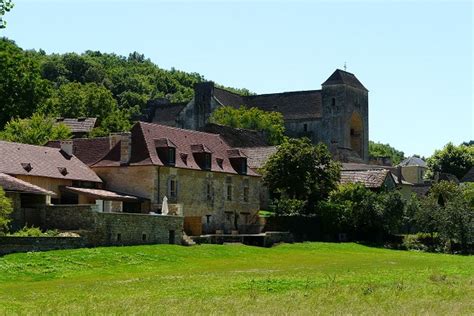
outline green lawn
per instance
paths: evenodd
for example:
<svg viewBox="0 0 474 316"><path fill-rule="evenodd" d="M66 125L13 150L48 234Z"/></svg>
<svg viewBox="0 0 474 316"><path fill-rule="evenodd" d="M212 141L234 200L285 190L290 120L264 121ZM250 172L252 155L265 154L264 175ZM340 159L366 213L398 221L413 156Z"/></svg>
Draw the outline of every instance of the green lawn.
<svg viewBox="0 0 474 316"><path fill-rule="evenodd" d="M469 257L378 249L355 244L303 243L282 245L270 249L235 245L206 245L187 247L167 245L84 249L8 255L0 258L0 314L66 314L95 314L99 313L132 314L305 314L433 314L474 314L474 257Z"/></svg>

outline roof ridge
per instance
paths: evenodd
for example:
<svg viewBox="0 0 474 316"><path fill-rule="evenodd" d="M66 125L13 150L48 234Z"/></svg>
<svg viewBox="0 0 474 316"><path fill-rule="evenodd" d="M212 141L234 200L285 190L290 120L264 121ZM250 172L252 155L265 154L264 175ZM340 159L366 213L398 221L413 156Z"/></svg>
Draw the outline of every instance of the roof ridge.
<svg viewBox="0 0 474 316"><path fill-rule="evenodd" d="M220 137L220 134L216 134L199 131L181 128L165 125L147 122L139 121L138 124L142 124L158 126L170 129L183 131L191 133L200 134L210 135Z"/></svg>
<svg viewBox="0 0 474 316"><path fill-rule="evenodd" d="M225 89L227 88L223 88L215 86L214 85L214 89L217 89L230 93L240 97L246 97L246 96L232 91Z"/></svg>
<svg viewBox="0 0 474 316"><path fill-rule="evenodd" d="M292 94L305 93L316 92L320 92L323 90L319 89L315 89L317 90L306 90L292 91L288 91L271 93L259 94L255 95L243 96L245 98L252 98L262 96L280 95L287 94Z"/></svg>
<svg viewBox="0 0 474 316"><path fill-rule="evenodd" d="M60 148L56 148L43 145L38 145L30 144L15 142L10 141L0 140L0 142L10 144L20 145L25 146L37 147L45 149L58 150L60 150ZM53 140L56 141L63 141L61 140Z"/></svg>

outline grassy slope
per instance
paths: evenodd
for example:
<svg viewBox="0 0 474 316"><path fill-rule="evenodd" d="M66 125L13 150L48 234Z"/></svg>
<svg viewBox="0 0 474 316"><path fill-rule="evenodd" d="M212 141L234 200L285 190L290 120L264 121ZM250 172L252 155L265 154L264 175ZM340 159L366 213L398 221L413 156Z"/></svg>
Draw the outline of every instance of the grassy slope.
<svg viewBox="0 0 474 316"><path fill-rule="evenodd" d="M409 313L468 314L474 312L474 257L467 257L386 250L350 244L303 243L305 244L284 245L269 249L243 246L227 246L205 245L188 248L168 245L86 249L10 255L0 258L0 312L35 313L39 311L46 313L172 313L176 314L203 313L259 313L269 314L296 313L303 314L328 313L405 314Z"/></svg>

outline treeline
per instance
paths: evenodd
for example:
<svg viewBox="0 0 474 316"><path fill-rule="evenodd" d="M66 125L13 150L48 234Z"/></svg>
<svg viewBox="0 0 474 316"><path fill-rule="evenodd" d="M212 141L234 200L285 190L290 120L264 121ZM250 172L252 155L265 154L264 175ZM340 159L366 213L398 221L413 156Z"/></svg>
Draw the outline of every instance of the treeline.
<svg viewBox="0 0 474 316"><path fill-rule="evenodd" d="M92 136L102 135L110 132L123 131L129 129L134 119L144 112L148 99L166 98L173 102L188 102L193 96L193 85L206 79L198 73L188 73L174 69L168 70L160 68L143 55L136 52L130 53L128 57L96 51L87 51L82 54L71 53L59 54L47 54L42 50L23 50L10 40L3 37L0 41L0 120L0 131L11 120L31 117L34 113L50 117L97 117L99 126ZM248 90L230 89L243 94L250 94Z"/></svg>

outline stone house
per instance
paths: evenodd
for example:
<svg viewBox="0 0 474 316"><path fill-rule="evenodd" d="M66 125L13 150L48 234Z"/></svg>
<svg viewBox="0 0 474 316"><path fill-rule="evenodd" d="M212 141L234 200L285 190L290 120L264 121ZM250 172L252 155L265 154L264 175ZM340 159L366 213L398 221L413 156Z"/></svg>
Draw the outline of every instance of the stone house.
<svg viewBox="0 0 474 316"><path fill-rule="evenodd" d="M402 178L406 181L413 184L424 184L425 182L424 177L428 168L426 162L422 159L413 155L412 157L407 158L402 161L396 166L400 168Z"/></svg>
<svg viewBox="0 0 474 316"><path fill-rule="evenodd" d="M217 87L211 82L196 83L194 97L188 104L159 104L150 109L151 115L147 118L153 122L188 129L199 130L207 124L213 111L222 106L230 106L238 108L242 106L259 108L265 111L274 111L282 113L287 135L291 137L301 137L305 136L311 139L313 143L324 142L333 153L349 161L368 162L368 150L369 129L368 122L368 91L354 74L338 69L322 84L322 89L318 90L288 92L268 94L243 96Z"/></svg>
<svg viewBox="0 0 474 316"><path fill-rule="evenodd" d="M102 178L107 189L148 200L150 203L141 205L132 211L144 213L153 212L161 212L165 195L170 206L170 211L184 216L184 230L190 235L199 235L203 233L212 233L219 229L228 232L235 230L242 232L250 231L256 219L259 208L260 176L247 166L247 157L238 149L230 147L220 135L181 129L169 126L138 122L133 127L130 133L115 134L109 137L109 148L103 157L90 165L93 171Z"/></svg>

